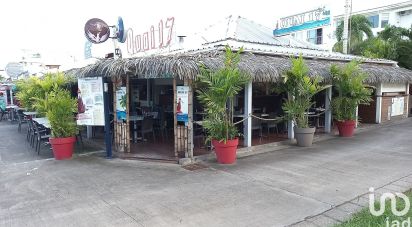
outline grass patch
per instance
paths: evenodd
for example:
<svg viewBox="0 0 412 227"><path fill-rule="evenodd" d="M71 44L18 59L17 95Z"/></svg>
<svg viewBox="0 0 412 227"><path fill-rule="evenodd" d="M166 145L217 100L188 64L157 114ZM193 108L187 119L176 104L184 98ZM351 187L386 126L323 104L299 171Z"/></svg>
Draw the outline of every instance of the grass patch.
<svg viewBox="0 0 412 227"><path fill-rule="evenodd" d="M412 225L412 209L409 209L408 213L404 216L399 217L392 214L391 207L391 203L388 199L385 204L385 212L380 216L373 216L370 212L368 207L356 214L349 220L341 224L334 226L337 227L396 227L411 227ZM397 198L397 210L400 211L406 206L404 200ZM412 203L412 191L407 191L406 195ZM379 210L379 203L375 203L375 210ZM410 219L411 223L402 225L403 222L408 221L408 217Z"/></svg>

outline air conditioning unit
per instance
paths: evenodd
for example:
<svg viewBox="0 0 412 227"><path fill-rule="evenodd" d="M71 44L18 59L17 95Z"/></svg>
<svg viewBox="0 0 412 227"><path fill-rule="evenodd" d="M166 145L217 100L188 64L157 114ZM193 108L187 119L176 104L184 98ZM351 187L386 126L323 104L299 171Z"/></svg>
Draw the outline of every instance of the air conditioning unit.
<svg viewBox="0 0 412 227"><path fill-rule="evenodd" d="M400 11L397 13L401 16L410 15L412 12L412 10L403 10L405 11Z"/></svg>

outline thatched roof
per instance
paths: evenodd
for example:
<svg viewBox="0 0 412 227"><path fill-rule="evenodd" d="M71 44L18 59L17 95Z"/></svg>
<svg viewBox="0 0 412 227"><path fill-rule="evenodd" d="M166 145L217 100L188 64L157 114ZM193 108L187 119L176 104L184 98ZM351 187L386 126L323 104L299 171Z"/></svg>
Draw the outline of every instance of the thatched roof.
<svg viewBox="0 0 412 227"><path fill-rule="evenodd" d="M205 52L195 53L186 53L170 55L119 59L103 59L94 64L78 69L71 70L66 73L81 77L104 76L108 77L129 75L133 77L142 78L168 78L193 79L199 74L199 66L202 64L211 69L216 69L223 66L224 53L218 50ZM284 72L290 68L291 64L290 57L284 56L278 56L245 52L242 56L239 66L241 70L251 75L254 81L263 82L275 82L279 80ZM361 66L362 70L369 75L367 83L373 84L378 82L391 83L401 83L412 82L412 71L389 64L369 63L363 63ZM330 66L333 64L343 64L347 62L330 59L305 59L310 71L311 76L317 75L323 77L326 82L330 77Z"/></svg>

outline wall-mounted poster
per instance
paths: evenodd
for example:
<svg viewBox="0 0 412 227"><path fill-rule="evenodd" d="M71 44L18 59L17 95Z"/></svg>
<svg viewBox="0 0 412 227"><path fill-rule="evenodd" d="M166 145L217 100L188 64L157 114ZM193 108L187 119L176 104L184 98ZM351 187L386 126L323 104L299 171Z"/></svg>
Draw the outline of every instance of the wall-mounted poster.
<svg viewBox="0 0 412 227"><path fill-rule="evenodd" d="M405 114L404 113L404 101L405 101L404 97L394 97L396 98L392 98L391 115L392 116L396 116Z"/></svg>
<svg viewBox="0 0 412 227"><path fill-rule="evenodd" d="M78 107L77 124L79 125L100 126L104 126L104 114L103 91L103 86L102 77L92 77L88 78L82 78L78 79Z"/></svg>
<svg viewBox="0 0 412 227"><path fill-rule="evenodd" d="M126 120L126 106L127 102L126 87L121 87L117 89L116 94L116 110L117 120Z"/></svg>
<svg viewBox="0 0 412 227"><path fill-rule="evenodd" d="M187 86L176 86L177 96L176 104L177 103L176 109L177 117L177 121L186 122L188 122L188 101L189 87Z"/></svg>

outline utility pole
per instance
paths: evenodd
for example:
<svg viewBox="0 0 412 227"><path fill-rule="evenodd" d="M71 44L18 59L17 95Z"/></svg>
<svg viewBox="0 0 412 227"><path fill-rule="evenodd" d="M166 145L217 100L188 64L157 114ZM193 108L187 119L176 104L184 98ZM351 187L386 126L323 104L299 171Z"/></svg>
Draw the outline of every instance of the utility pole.
<svg viewBox="0 0 412 227"><path fill-rule="evenodd" d="M342 42L343 40L343 52L344 54L348 54L348 42L349 44L348 39L349 38L348 36L349 30L348 32L349 24L349 18L352 6L351 3L353 1L349 0L345 0L345 7L344 22L343 37Z"/></svg>

